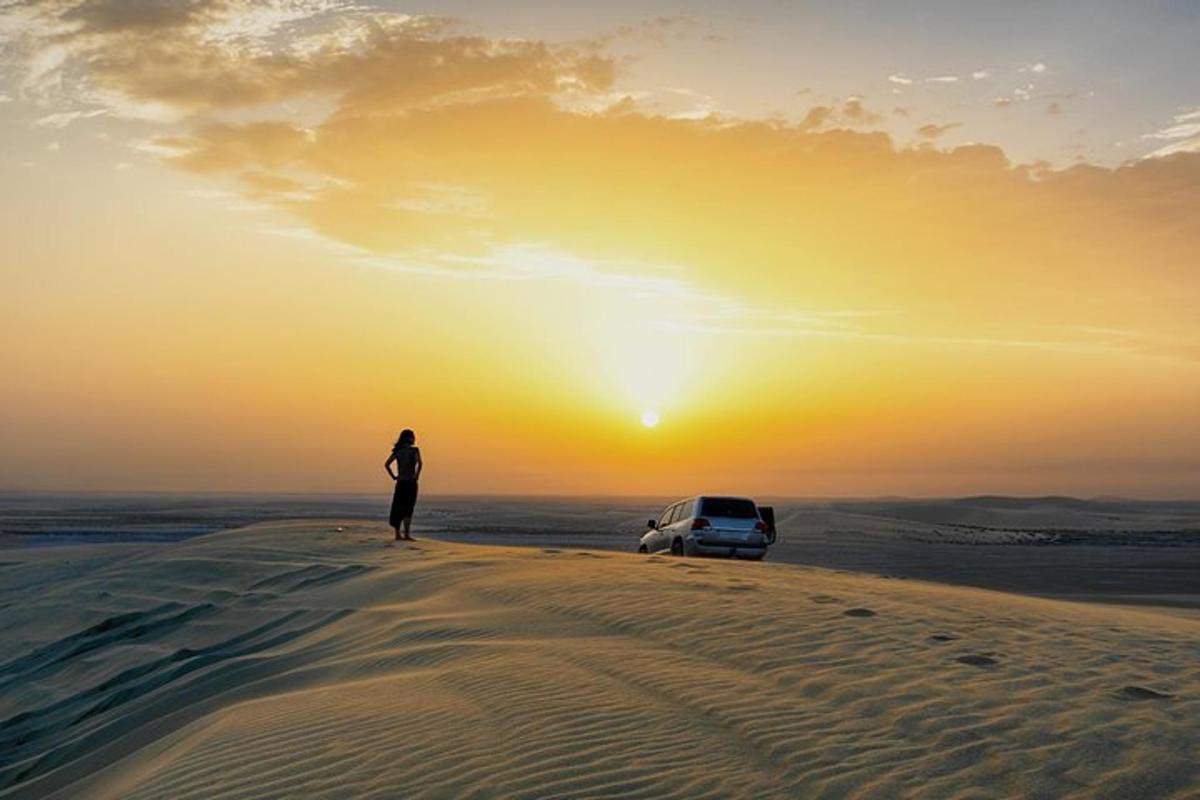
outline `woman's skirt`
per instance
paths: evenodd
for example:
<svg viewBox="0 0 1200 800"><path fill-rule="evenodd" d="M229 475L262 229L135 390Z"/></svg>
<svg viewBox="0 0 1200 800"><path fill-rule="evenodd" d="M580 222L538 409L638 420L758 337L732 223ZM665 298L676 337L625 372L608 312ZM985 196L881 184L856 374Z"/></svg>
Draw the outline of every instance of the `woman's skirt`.
<svg viewBox="0 0 1200 800"><path fill-rule="evenodd" d="M418 482L414 480L396 480L389 518L389 524L393 527L399 527L404 519L412 517L418 492Z"/></svg>

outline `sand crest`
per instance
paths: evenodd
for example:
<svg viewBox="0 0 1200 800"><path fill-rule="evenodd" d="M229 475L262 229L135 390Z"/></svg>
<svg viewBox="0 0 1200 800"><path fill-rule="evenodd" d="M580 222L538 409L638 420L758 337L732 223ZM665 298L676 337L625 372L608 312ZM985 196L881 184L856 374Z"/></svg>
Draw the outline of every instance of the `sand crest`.
<svg viewBox="0 0 1200 800"><path fill-rule="evenodd" d="M1146 611L1085 605L800 567L551 549L488 548L426 541L389 547L375 526L325 522L266 524L168 546L75 548L8 555L0 574L0 797L218 798L293 797L1196 797L1200 774L1200 621Z"/></svg>

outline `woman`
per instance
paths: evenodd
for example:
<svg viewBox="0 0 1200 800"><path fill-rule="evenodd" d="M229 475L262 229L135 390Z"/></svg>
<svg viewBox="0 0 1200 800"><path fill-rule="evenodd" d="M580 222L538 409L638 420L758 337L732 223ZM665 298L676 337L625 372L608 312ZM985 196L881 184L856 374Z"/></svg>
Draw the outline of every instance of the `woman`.
<svg viewBox="0 0 1200 800"><path fill-rule="evenodd" d="M410 429L405 429L400 434L385 465L386 470L395 483L395 488L389 516L389 524L395 529L395 541L405 540L412 541L410 531L413 512L418 492L418 481L423 465L419 449L415 445L415 433ZM392 468L392 463L396 463L396 472Z"/></svg>

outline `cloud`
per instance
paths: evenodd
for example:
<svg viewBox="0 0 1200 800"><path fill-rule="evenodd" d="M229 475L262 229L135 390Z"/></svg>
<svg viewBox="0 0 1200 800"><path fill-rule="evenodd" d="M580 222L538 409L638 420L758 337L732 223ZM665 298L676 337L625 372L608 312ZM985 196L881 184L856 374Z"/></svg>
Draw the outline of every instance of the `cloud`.
<svg viewBox="0 0 1200 800"><path fill-rule="evenodd" d="M942 136L949 131L962 126L961 122L944 124L926 124L919 127L916 132L919 137L926 140L934 140Z"/></svg>
<svg viewBox="0 0 1200 800"><path fill-rule="evenodd" d="M844 103L841 110L841 119L844 123L854 126L868 126L877 124L882 121L882 116L865 108L860 99L852 98Z"/></svg>
<svg viewBox="0 0 1200 800"><path fill-rule="evenodd" d="M74 30L78 35L83 35L138 31L158 32L186 27L201 21L213 14L220 4L206 0L176 0L169 2L130 0L101 2L84 2L65 5L59 16L60 21L70 24L77 24Z"/></svg>
<svg viewBox="0 0 1200 800"><path fill-rule="evenodd" d="M919 82L915 79L911 78L899 73L888 75L888 82L902 86L909 86ZM958 77L949 75L942 75L940 76L933 76L920 79L920 83L931 83L935 84L942 83L953 83L959 81Z"/></svg>
<svg viewBox="0 0 1200 800"><path fill-rule="evenodd" d="M927 341L950 335L982 341L1039 341L1047 325L1093 322L1152 325L1163 341L1182 341L1196 332L1190 309L1197 287L1179 292L1178 276L1187 274L1200 234L1190 208L1200 201L1200 159L1185 157L1153 171L1142 163L1111 170L1087 166L1061 172L1012 166L998 148L975 144L944 151L897 149L884 134L829 128L843 110L826 108L810 124L660 117L628 112L575 113L546 97L515 96L419 106L401 113L347 115L337 110L311 130L281 122L208 126L167 143L182 152L170 162L195 172L237 180L249 196L263 198L322 236L387 258L411 258L453 274L497 251L533 242L595 262L686 264L686 279L707 292L735 297L748 306L889 309L889 314L860 321L855 333ZM476 199L460 205L434 200L430 183L450 185ZM1085 286L1090 299L1086 308L1069 300ZM931 126L927 137L939 136L950 126Z"/></svg>
<svg viewBox="0 0 1200 800"><path fill-rule="evenodd" d="M984 69L972 71L971 75L974 80L980 80L987 79L991 75L990 71Z"/></svg>
<svg viewBox="0 0 1200 800"><path fill-rule="evenodd" d="M1172 143L1163 146L1150 153L1147 157L1159 157L1172 155L1178 153L1193 153L1200 152L1200 108L1183 108L1174 116L1171 123L1157 131L1141 136L1147 140L1165 140Z"/></svg>
<svg viewBox="0 0 1200 800"><path fill-rule="evenodd" d="M192 116L169 132L132 145L291 220L289 228L381 265L410 264L437 275L471 276L503 268L509 277L613 281L669 293L673 284L765 314L756 330L813 329L811 315L853 308L876 313L819 325L824 335L859 336L882 342L1034 343L1129 352L1129 345L1077 331L1063 345L1053 331L1091 327L1130 330L1155 347L1138 351L1142 356L1185 358L1200 332L1195 254L1200 248L1200 155L1182 151L1109 169L1084 165L1061 171L1011 164L1002 149L982 144L943 149L928 146L954 124L923 126L917 146L901 147L876 129L882 118L855 97L812 109L799 121L680 116L613 99L618 62L593 42L557 43L464 35L444 21L303 5L303 20L253 17L247 7L212 3L141 17L92 11L54 41L67 43L60 79L134 103L153 103ZM578 264L627 265L588 273ZM650 264L678 266L667 279Z"/></svg>
<svg viewBox="0 0 1200 800"><path fill-rule="evenodd" d="M871 127L882 122L883 115L868 109L859 98L852 97L844 101L840 105L828 106L816 106L809 109L797 125L798 129L809 131L837 128Z"/></svg>
<svg viewBox="0 0 1200 800"><path fill-rule="evenodd" d="M32 123L32 127L45 127L57 129L61 129L80 119L92 118L106 114L109 110L101 108L87 111L79 110L53 113L39 118Z"/></svg>
<svg viewBox="0 0 1200 800"><path fill-rule="evenodd" d="M359 104L377 111L386 106L399 108L458 93L475 96L596 91L611 86L615 68L612 59L598 55L594 42L572 45L449 34L450 23L442 19L365 11L360 5L334 0L276 0L264 3L234 0L193 0L179 3L49 0L24 28L25 84L43 100L57 92L77 97L112 98L111 109L166 106L186 114L251 107L319 95L336 97L347 113Z"/></svg>
<svg viewBox="0 0 1200 800"><path fill-rule="evenodd" d="M1013 102L1012 98L1002 97L993 98L992 105L997 108L1004 108L1010 106Z"/></svg>
<svg viewBox="0 0 1200 800"><path fill-rule="evenodd" d="M1023 73L1033 73L1040 74L1046 72L1047 66L1041 62L1037 62L1024 65L1018 69L1018 72Z"/></svg>

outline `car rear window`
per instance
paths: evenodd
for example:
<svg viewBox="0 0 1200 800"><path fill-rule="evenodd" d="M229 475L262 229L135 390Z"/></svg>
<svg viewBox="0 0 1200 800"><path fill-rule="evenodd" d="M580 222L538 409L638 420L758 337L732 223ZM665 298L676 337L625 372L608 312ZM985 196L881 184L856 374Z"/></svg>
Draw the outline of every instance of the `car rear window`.
<svg viewBox="0 0 1200 800"><path fill-rule="evenodd" d="M703 499L701 517L719 517L741 519L753 519L758 517L757 509L753 501L747 499L711 497Z"/></svg>

